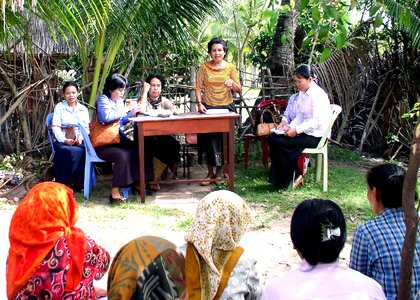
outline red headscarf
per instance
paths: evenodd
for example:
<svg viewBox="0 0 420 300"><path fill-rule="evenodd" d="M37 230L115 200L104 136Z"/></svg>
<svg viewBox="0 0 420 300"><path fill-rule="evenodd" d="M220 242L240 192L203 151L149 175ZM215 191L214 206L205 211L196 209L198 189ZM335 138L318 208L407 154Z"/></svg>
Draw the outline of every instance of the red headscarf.
<svg viewBox="0 0 420 300"><path fill-rule="evenodd" d="M7 295L10 300L28 281L39 265L61 236L65 236L71 256L71 263L68 270L65 291L71 291L75 289L81 280L86 246L86 239L82 230L74 226L78 219L78 210L76 202L73 197L73 191L65 185L53 182L45 182L37 185L32 188L18 206L12 218L9 231L10 246L7 264Z"/></svg>

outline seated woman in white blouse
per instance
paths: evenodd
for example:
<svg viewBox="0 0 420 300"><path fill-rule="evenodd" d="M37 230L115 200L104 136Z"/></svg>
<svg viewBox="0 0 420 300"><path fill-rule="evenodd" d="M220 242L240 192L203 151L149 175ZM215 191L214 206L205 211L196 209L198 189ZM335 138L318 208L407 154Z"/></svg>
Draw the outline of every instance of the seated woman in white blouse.
<svg viewBox="0 0 420 300"><path fill-rule="evenodd" d="M294 79L296 87L299 92L297 102L297 116L286 126L281 123L277 129L285 131L282 135L272 133L268 138L268 143L270 148L271 162L269 177L269 182L283 189L288 188L291 184L294 176L300 180L304 180L297 164L299 157L305 148L315 148L318 144L328 126L332 115L329 98L325 91L314 82L314 75L311 69L308 65L301 65L294 70Z"/></svg>
<svg viewBox="0 0 420 300"><path fill-rule="evenodd" d="M77 101L78 93L78 85L74 82L64 82L62 89L64 100L56 104L51 127L54 134L54 141L53 146L55 151L54 158L54 173L55 181L62 183L78 191L82 190L84 179L85 150L81 133L79 131L78 124L81 124L89 133L89 116L87 108Z"/></svg>

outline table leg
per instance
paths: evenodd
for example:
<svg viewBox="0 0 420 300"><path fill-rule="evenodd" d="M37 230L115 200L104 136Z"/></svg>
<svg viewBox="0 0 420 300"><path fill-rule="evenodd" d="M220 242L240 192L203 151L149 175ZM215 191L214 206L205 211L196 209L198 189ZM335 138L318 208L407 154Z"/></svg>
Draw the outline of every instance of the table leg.
<svg viewBox="0 0 420 300"><path fill-rule="evenodd" d="M228 153L229 157L229 161L228 166L229 170L228 172L229 176L228 181L229 189L230 191L234 191L234 129L235 121L236 120L233 119L229 120L229 137L228 135L229 141L229 148L228 146L229 151Z"/></svg>
<svg viewBox="0 0 420 300"><path fill-rule="evenodd" d="M141 203L145 204L145 169L144 144L144 133L143 126L142 122L137 122L138 126L138 130L139 158L139 171L140 179L139 177L140 185L140 195L139 195Z"/></svg>

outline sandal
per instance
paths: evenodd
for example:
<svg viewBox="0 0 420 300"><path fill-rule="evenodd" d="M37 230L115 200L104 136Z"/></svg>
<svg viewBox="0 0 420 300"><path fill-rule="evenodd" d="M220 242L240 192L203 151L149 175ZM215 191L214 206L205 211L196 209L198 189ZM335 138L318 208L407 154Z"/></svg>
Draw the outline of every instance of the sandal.
<svg viewBox="0 0 420 300"><path fill-rule="evenodd" d="M110 204L114 205L114 204L116 205L121 204L126 202L126 199L122 197L117 198L113 198L111 193L109 196L109 198Z"/></svg>
<svg viewBox="0 0 420 300"><path fill-rule="evenodd" d="M154 181L149 181L151 182L147 182L146 185L146 189L148 189L152 191L159 191L160 189L160 187L158 183Z"/></svg>
<svg viewBox="0 0 420 300"><path fill-rule="evenodd" d="M293 185L293 189L296 189L301 183L303 186L304 182L304 179L302 175L300 175L294 180Z"/></svg>
<svg viewBox="0 0 420 300"><path fill-rule="evenodd" d="M204 181L200 182L200 185L203 186L208 186L213 182L211 181L212 179L211 177L207 177L204 179L209 181Z"/></svg>

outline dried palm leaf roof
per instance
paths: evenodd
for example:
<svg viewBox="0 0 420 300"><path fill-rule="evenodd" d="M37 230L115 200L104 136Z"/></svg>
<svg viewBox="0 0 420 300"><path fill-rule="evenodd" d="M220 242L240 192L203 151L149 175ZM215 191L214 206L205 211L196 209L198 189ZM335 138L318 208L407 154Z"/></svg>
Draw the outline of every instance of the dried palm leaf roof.
<svg viewBox="0 0 420 300"><path fill-rule="evenodd" d="M69 56L77 53L75 43L71 40L67 40L60 34L53 35L48 27L43 20L33 14L31 14L23 8L21 8L15 3L15 7L20 8L22 13L27 21L29 41L27 37L20 36L16 34L14 37L9 39L6 44L0 44L0 55L7 53L22 54L31 52L36 55L44 54L50 56ZM23 0L18 2L22 5Z"/></svg>

